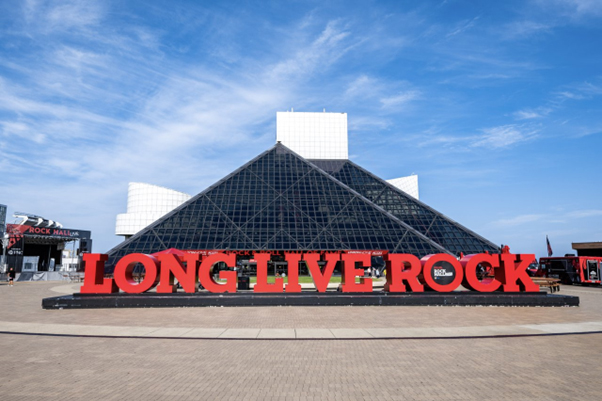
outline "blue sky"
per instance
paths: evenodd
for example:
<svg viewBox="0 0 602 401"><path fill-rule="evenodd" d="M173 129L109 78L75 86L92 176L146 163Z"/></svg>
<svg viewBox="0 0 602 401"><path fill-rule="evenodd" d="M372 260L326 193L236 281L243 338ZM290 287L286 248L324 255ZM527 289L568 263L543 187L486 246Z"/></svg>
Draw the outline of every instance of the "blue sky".
<svg viewBox="0 0 602 401"><path fill-rule="evenodd" d="M275 113L280 110L348 112L351 160L386 179L418 173L422 201L494 242L509 244L512 251L545 255L545 235L549 235L555 255L571 252L571 242L602 241L602 0L453 1L290 1L286 2L110 1L9 1L0 2L0 202L9 206L9 223L15 209L60 221L66 227L92 230L95 252L105 252L122 240L114 235L115 216L126 209L128 181L146 182L196 194L275 143Z"/></svg>

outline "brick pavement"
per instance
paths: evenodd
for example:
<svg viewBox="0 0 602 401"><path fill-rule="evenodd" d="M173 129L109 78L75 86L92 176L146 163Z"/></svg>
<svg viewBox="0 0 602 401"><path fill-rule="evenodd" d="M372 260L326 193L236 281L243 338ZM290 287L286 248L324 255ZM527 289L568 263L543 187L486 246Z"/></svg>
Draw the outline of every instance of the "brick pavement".
<svg viewBox="0 0 602 401"><path fill-rule="evenodd" d="M3 351L1 358L4 374L0 386L0 399L122 400L214 399L367 400L595 400L600 399L599 378L602 374L601 351L602 334L580 336L459 340L295 341L241 341L126 339L116 339L1 336Z"/></svg>
<svg viewBox="0 0 602 401"><path fill-rule="evenodd" d="M602 374L602 334L511 338L391 340L297 340L251 341L247 340L74 338L0 334L1 347L0 362L4 376L0 382L0 400L65 399L69 400L124 399L158 400L173 399L270 399L444 400L517 400L596 400L601 398L599 378ZM562 287L562 293L581 296L581 308L475 308L375 307L273 308L203 308L187 309L46 311L41 309L41 297L54 296L52 283L20 283L13 288L0 287L3 321L57 324L82 324L210 328L214 327L287 329L291 327L313 329L325 328L448 327L500 324L564 323L602 320L602 288Z"/></svg>

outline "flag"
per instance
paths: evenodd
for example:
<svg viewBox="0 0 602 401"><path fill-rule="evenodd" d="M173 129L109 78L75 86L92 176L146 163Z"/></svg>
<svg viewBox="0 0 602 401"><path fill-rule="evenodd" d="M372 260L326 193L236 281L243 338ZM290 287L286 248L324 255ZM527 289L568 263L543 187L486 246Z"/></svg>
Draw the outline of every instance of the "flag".
<svg viewBox="0 0 602 401"><path fill-rule="evenodd" d="M553 253L547 234L546 237L547 249L548 257L550 257L554 254Z"/></svg>

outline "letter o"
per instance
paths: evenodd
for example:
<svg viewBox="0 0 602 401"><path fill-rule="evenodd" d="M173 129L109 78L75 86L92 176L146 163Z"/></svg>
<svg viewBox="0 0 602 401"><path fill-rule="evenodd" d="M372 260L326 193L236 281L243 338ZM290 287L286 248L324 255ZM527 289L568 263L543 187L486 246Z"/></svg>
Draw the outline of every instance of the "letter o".
<svg viewBox="0 0 602 401"><path fill-rule="evenodd" d="M154 287L157 283L159 264L158 260L154 256L137 253L133 253L125 256L119 260L114 269L114 278L115 282L120 289L127 293L143 293ZM138 263L143 265L145 269L145 277L140 283L136 283L133 277L134 266Z"/></svg>
<svg viewBox="0 0 602 401"><path fill-rule="evenodd" d="M428 255L422 258L421 261L423 269L423 279L426 285L431 289L438 292L450 292L458 288L463 279L463 270L461 265L457 259L451 255L447 254L436 254L434 255ZM455 275L453 281L447 284L440 284L436 282L432 275L435 264L440 262L447 263L453 268Z"/></svg>

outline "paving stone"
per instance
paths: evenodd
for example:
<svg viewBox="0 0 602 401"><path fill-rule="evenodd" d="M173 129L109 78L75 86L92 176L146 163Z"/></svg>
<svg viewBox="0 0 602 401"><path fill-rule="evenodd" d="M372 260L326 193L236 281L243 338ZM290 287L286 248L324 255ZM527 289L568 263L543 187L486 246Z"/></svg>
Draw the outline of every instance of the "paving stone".
<svg viewBox="0 0 602 401"><path fill-rule="evenodd" d="M257 338L262 339L295 339L295 329L261 329L257 337Z"/></svg>
<svg viewBox="0 0 602 401"><path fill-rule="evenodd" d="M527 327L515 326L472 326L468 327L432 327L433 331L441 337L478 337L502 335L515 335L536 334L541 333L541 331Z"/></svg>
<svg viewBox="0 0 602 401"><path fill-rule="evenodd" d="M424 327L419 328L367 328L365 329L368 333L374 337L379 338L421 338L438 337L442 336L432 328Z"/></svg>
<svg viewBox="0 0 602 401"><path fill-rule="evenodd" d="M536 330L540 332L549 333L570 333L577 332L598 331L602 331L602 322L577 322L568 324L564 323L546 324L526 325L522 325L519 327Z"/></svg>
<svg viewBox="0 0 602 401"><path fill-rule="evenodd" d="M296 334L296 338L301 339L324 339L335 338L334 334L330 330L326 328L319 328L315 329L295 329Z"/></svg>
<svg viewBox="0 0 602 401"><path fill-rule="evenodd" d="M226 329L214 328L195 328L190 331L186 333L186 337L193 338L217 338L226 331Z"/></svg>
<svg viewBox="0 0 602 401"><path fill-rule="evenodd" d="M50 288L51 291L61 294L72 294L78 292L79 292L79 286L70 284L66 285L61 285L54 287Z"/></svg>
<svg viewBox="0 0 602 401"><path fill-rule="evenodd" d="M363 329L330 329L335 338L343 339L354 338L374 338L367 330Z"/></svg>
<svg viewBox="0 0 602 401"><path fill-rule="evenodd" d="M231 328L225 330L218 338L231 338L246 339L250 339L257 338L261 329L247 329L235 328Z"/></svg>
<svg viewBox="0 0 602 401"><path fill-rule="evenodd" d="M186 337L189 332L193 330L192 328L161 328L144 334L144 336L153 337Z"/></svg>

